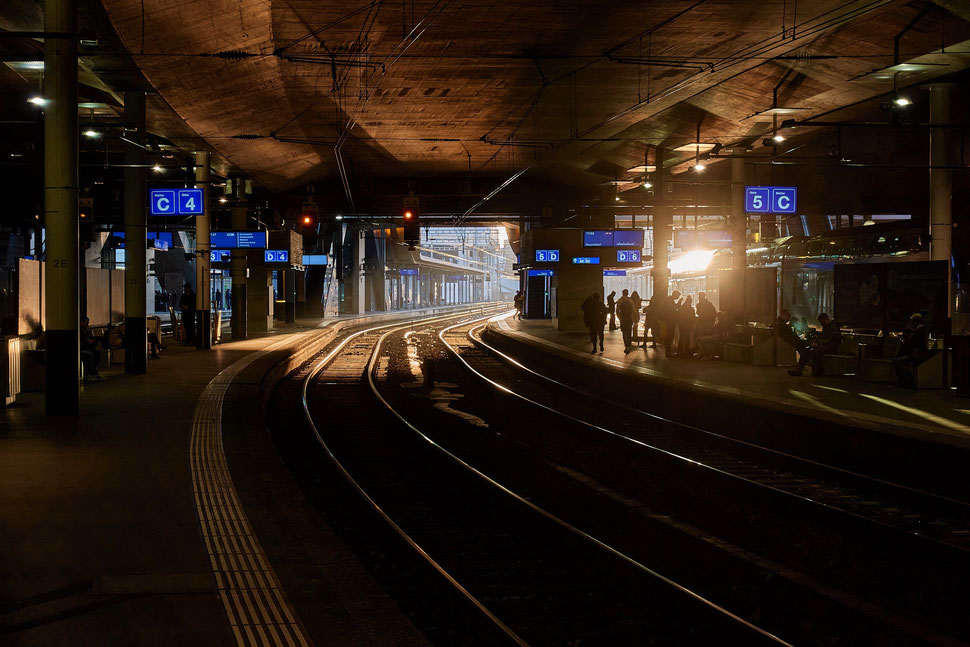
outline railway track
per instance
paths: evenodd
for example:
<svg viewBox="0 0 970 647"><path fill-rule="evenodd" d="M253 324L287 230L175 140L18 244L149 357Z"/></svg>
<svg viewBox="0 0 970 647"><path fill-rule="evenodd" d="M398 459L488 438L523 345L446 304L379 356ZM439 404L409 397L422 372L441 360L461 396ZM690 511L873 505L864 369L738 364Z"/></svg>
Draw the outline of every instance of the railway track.
<svg viewBox="0 0 970 647"><path fill-rule="evenodd" d="M915 635L925 634L929 642L948 643L952 634L966 639L969 627L954 614L960 597L958 581L970 561L970 507L966 503L781 453L659 417L604 398L528 368L474 335L484 324L445 326L438 339L463 365L503 398L513 398L560 421L560 441L571 448L544 446L553 461L575 466L605 482L647 499L664 499L695 505L694 520L698 523L714 522L715 531L749 544L767 524L788 524L820 540L815 548L782 529L771 529L775 541L796 545L789 554L774 553L779 560L812 570L841 589L854 592L850 600L875 599L882 605L875 615L896 616L903 630ZM686 493L659 480L696 479L719 494ZM726 519L697 496L720 500L728 497L736 519ZM872 568L853 563L840 574L838 564L863 558L869 548ZM848 537L856 546L839 545L838 556L823 548L830 542L845 542ZM635 472L647 464L656 471L651 479ZM877 573L881 561L895 583ZM834 532L812 529L815 524L836 528ZM547 442L534 436L522 442ZM896 594L909 586L913 594ZM510 406L491 402L492 409ZM598 456L587 447L600 447Z"/></svg>
<svg viewBox="0 0 970 647"><path fill-rule="evenodd" d="M422 426L431 425L441 434L440 418L429 421L415 415L425 395L448 390L448 384L435 381L431 362L410 351L417 337L431 338L437 326L458 315L408 326L390 325L361 330L347 337L312 365L302 376L302 402L307 422L320 446L362 501L373 512L475 611L478 621L491 627L482 644L495 644L496 635L509 644L538 645L739 644L788 644L709 601L618 550L612 548L494 480L432 439ZM439 396L438 416L458 396Z"/></svg>

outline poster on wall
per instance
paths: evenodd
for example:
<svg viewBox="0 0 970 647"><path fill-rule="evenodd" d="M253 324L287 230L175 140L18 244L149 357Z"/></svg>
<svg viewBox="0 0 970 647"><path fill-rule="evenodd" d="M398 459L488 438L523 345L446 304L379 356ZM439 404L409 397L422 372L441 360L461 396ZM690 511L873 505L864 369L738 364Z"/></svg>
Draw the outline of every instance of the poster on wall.
<svg viewBox="0 0 970 647"><path fill-rule="evenodd" d="M923 315L926 328L938 334L945 332L947 317L947 269L945 261L908 261L893 263L881 263L839 264L834 267L835 319L844 327L899 332L905 327L911 315L918 312Z"/></svg>

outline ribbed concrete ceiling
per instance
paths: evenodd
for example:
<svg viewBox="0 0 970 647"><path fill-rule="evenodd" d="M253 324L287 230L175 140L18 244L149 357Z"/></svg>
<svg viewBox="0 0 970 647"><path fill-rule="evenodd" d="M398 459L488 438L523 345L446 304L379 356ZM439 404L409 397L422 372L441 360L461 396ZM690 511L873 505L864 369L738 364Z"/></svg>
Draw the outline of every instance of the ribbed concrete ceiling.
<svg viewBox="0 0 970 647"><path fill-rule="evenodd" d="M828 112L887 93L887 83L854 78L892 63L893 37L911 25L901 41L901 60L922 59L944 64L903 84L957 71L968 64L966 54L933 54L945 43L951 50L970 38L970 25L935 3L885 0L800 0L766 0L751 2L701 0L622 3L613 0L501 2L452 0L336 3L316 0L102 0L125 47L162 98L203 138L235 165L274 191L337 174L334 147L343 132L348 134L342 155L356 174L376 176L514 172L527 166L569 182L593 186L642 161L650 144L676 146L693 140L699 123L702 140L727 144L760 140L770 125L748 117L772 106L772 89L780 83L779 104L806 108L800 118Z"/></svg>

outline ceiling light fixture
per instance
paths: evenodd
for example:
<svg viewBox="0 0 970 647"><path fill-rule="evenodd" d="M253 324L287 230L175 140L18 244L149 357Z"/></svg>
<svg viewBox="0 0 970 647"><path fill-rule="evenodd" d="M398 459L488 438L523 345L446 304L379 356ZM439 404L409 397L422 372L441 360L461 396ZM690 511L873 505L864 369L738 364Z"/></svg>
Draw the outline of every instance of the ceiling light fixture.
<svg viewBox="0 0 970 647"><path fill-rule="evenodd" d="M703 164L699 163L695 163L694 167L693 165L693 170L697 172L702 172L706 170L706 166Z"/></svg>
<svg viewBox="0 0 970 647"><path fill-rule="evenodd" d="M780 143L785 141L786 138L782 135L777 133L771 138L776 142Z"/></svg>
<svg viewBox="0 0 970 647"><path fill-rule="evenodd" d="M92 129L87 129L83 134L87 137L91 138L95 138L99 136L101 134L96 131Z"/></svg>
<svg viewBox="0 0 970 647"><path fill-rule="evenodd" d="M28 102L39 106L43 106L47 104L48 100L43 97L39 96L33 96L28 99Z"/></svg>
<svg viewBox="0 0 970 647"><path fill-rule="evenodd" d="M645 189L649 189L653 188L653 184L649 181L648 180L644 180L641 186Z"/></svg>
<svg viewBox="0 0 970 647"><path fill-rule="evenodd" d="M224 204L228 202L228 200L225 196L221 196L218 200L220 203Z"/></svg>
<svg viewBox="0 0 970 647"><path fill-rule="evenodd" d="M163 167L158 164L155 164L152 168L153 172L160 173L164 171Z"/></svg>
<svg viewBox="0 0 970 647"><path fill-rule="evenodd" d="M894 99L894 103L898 106L902 107L906 107L912 103L907 97L903 96L899 96Z"/></svg>

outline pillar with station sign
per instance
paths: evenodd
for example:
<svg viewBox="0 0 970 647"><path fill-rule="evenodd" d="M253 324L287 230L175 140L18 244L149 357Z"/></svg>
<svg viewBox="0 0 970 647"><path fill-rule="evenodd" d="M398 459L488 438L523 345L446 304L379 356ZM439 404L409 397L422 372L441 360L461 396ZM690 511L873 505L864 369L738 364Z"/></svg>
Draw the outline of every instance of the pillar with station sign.
<svg viewBox="0 0 970 647"><path fill-rule="evenodd" d="M196 335L196 346L200 349L211 349L212 334L211 329L211 293L210 222L208 201L210 180L210 155L208 151L198 151L195 156L195 170L196 188L202 190L201 213L195 218L196 230L196 308L197 312Z"/></svg>
<svg viewBox="0 0 970 647"><path fill-rule="evenodd" d="M247 313L248 301L247 296L246 249L232 249L231 254L230 266L231 284L231 334L233 340L243 340L248 338L248 317ZM234 230L245 230L247 225L247 209L245 205L236 205L231 208L231 224Z"/></svg>
<svg viewBox="0 0 970 647"><path fill-rule="evenodd" d="M44 30L66 36L47 38L44 44L44 98L46 102L44 122L44 200L46 236L45 271L46 342L45 409L47 415L78 415L79 409L80 348L79 343L79 235L78 212L78 120L77 5L76 0L45 0Z"/></svg>
<svg viewBox="0 0 970 647"><path fill-rule="evenodd" d="M736 320L740 322L746 322L745 306L747 257L747 214L745 208L746 191L745 182L745 173L743 153L738 150L733 150L734 156L731 160L732 181L731 186L731 207L729 223L729 229L731 236L731 258L732 282L736 298L733 304L719 303L722 310L726 307L736 314Z"/></svg>
<svg viewBox="0 0 970 647"><path fill-rule="evenodd" d="M950 162L948 129L944 125L949 124L951 117L950 97L953 85L948 83L937 83L927 86L930 98L929 184L930 254L931 260L946 260L948 293L947 304L947 314L951 321L954 313L951 269L952 263L952 209L953 171L949 167Z"/></svg>
<svg viewBox="0 0 970 647"><path fill-rule="evenodd" d="M656 150L656 159L655 205L653 217L653 262L651 272L653 287L653 297L664 297L668 295L670 272L668 267L669 259L669 248L672 236L672 208L669 203L668 195L670 187L670 180L664 169L665 148L659 146Z"/></svg>
<svg viewBox="0 0 970 647"><path fill-rule="evenodd" d="M347 225L345 235L345 251L350 251L345 262L349 266L344 281L344 295L342 312L349 314L364 314L366 310L365 299L365 284L366 274L364 270L365 250L365 241L357 227L352 225Z"/></svg>
<svg viewBox="0 0 970 647"><path fill-rule="evenodd" d="M125 91L124 96L124 114L126 124L132 127L126 134L124 182L125 279L125 371L131 374L146 373L147 366L147 229L145 129L146 125L146 99L144 91Z"/></svg>

